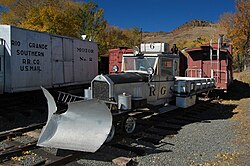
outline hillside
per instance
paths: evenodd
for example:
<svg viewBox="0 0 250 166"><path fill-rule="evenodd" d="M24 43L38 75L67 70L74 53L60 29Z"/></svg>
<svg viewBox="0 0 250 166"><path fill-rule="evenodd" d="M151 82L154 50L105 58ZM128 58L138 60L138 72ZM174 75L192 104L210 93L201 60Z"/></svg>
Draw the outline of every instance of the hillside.
<svg viewBox="0 0 250 166"><path fill-rule="evenodd" d="M190 41L197 40L197 38L202 37L207 39L208 40L213 39L214 42L217 41L219 34L225 34L225 33L218 25L207 21L197 20L193 20L186 23L181 26L170 32L144 32L143 35L143 42L166 42L170 44L171 47L174 43L185 43L185 41Z"/></svg>

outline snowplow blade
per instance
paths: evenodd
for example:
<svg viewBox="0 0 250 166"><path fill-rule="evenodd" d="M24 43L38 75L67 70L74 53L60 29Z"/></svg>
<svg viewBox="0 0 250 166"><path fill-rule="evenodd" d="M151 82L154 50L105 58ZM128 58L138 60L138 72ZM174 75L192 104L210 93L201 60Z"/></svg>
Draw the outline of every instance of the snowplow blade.
<svg viewBox="0 0 250 166"><path fill-rule="evenodd" d="M54 99L46 89L42 88L45 96L46 96L48 104L48 111L49 109L48 119L46 124L43 128L41 133L37 144L38 146L59 148L64 149L89 152L96 152L105 141L110 131L112 124L112 117L111 113L105 103L102 102L95 99L73 102L68 104L68 108L66 112L61 114L56 114L56 107Z"/></svg>

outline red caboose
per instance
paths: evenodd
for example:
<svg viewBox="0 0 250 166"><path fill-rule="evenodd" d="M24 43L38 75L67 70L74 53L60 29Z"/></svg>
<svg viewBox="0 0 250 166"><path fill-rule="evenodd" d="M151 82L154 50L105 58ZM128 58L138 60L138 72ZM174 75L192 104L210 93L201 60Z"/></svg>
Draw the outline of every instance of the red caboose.
<svg viewBox="0 0 250 166"><path fill-rule="evenodd" d="M224 44L222 45L214 44L213 43L211 47L208 43L208 45L203 45L199 48L187 49L186 51L189 55L187 59L188 65L186 71L186 76L191 77L211 77L215 78L216 82L216 89L225 91L226 93L230 84L233 80L232 63L233 60L232 55L232 46L230 45Z"/></svg>

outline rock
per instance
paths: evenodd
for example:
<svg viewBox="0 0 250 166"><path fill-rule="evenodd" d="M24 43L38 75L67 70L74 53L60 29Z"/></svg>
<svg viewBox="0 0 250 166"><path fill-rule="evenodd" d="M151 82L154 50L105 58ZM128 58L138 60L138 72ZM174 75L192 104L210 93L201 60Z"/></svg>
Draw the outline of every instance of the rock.
<svg viewBox="0 0 250 166"><path fill-rule="evenodd" d="M113 159L112 162L117 165L122 166L131 166L133 164L133 160L131 158L123 157L120 157Z"/></svg>

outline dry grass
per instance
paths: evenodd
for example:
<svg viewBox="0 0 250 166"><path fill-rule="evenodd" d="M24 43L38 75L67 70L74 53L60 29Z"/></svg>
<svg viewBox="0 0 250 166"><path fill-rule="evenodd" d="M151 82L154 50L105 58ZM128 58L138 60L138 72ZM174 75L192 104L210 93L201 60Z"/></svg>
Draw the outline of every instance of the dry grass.
<svg viewBox="0 0 250 166"><path fill-rule="evenodd" d="M245 83L248 83L250 86L250 71L243 71L245 72L235 73L234 74L234 78Z"/></svg>
<svg viewBox="0 0 250 166"><path fill-rule="evenodd" d="M237 125L233 126L231 130L234 130L237 135L237 136L235 140L233 140L234 144L238 146L239 148L236 152L228 153L222 153L217 155L215 160L206 162L207 163L201 164L199 165L203 166L232 165L248 165L250 156L249 150L250 144L250 98L248 97L244 97L239 100L223 100L221 104L226 105L237 105L237 107L232 111L235 113L233 117L228 120L231 120L237 122ZM238 80L249 84L250 86L250 72L248 71L249 72L234 73L234 78ZM240 87L234 87L238 89L238 91L233 91L233 95L238 95L243 94L239 88ZM245 91L249 91L249 87L243 87Z"/></svg>
<svg viewBox="0 0 250 166"><path fill-rule="evenodd" d="M170 32L147 32L143 33L143 42L165 42L169 44L170 46L170 47L175 43L177 43L182 40L186 40L190 41L195 40L200 37L203 36L209 39L213 39L214 42L216 42L219 34L225 34L225 33L222 29L217 26L212 26L210 27L188 27L184 29L181 29Z"/></svg>

